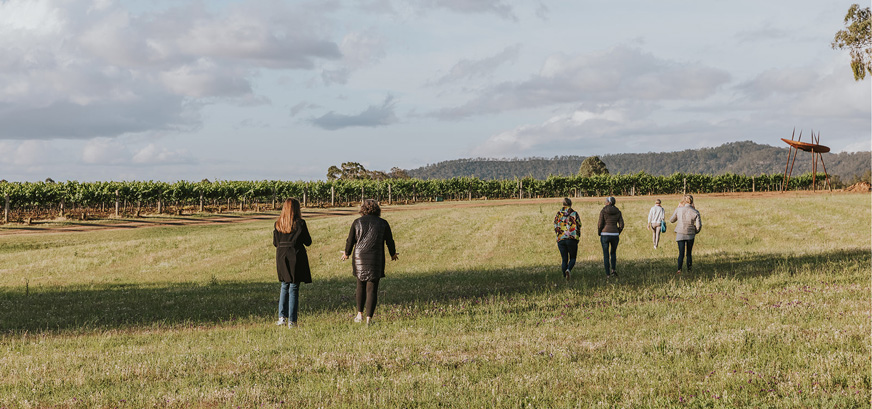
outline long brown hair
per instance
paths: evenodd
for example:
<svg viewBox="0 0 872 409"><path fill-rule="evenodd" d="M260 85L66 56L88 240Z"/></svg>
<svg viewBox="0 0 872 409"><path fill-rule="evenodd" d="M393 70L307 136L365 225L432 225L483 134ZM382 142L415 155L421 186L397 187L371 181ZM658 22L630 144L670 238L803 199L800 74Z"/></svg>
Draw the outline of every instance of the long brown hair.
<svg viewBox="0 0 872 409"><path fill-rule="evenodd" d="M275 229L280 232L287 234L292 232L295 226L295 222L302 219L300 208L300 204L298 200L294 198L290 198L285 201L280 215L275 224Z"/></svg>

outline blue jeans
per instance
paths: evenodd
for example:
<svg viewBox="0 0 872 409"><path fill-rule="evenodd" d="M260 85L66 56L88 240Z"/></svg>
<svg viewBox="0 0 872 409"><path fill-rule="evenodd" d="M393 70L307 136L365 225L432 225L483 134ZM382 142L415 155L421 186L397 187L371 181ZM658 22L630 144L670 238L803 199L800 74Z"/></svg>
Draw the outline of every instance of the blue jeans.
<svg viewBox="0 0 872 409"><path fill-rule="evenodd" d="M686 263L688 271L692 269L692 251L694 240L692 239L690 240L681 240L677 241L679 253L678 260L678 270L681 270L685 255L685 247L686 249L687 262Z"/></svg>
<svg viewBox="0 0 872 409"><path fill-rule="evenodd" d="M557 242L558 248L560 252L562 260L561 268L561 272L571 271L576 262L578 245L578 241L573 239L565 239Z"/></svg>
<svg viewBox="0 0 872 409"><path fill-rule="evenodd" d="M296 322L298 314L299 292L299 284L282 282L281 285L281 289L279 301L279 316L289 318L289 321Z"/></svg>
<svg viewBox="0 0 872 409"><path fill-rule="evenodd" d="M605 235L600 236L603 253L604 264L606 275L612 274L610 272L616 270L616 250L619 243L619 236Z"/></svg>

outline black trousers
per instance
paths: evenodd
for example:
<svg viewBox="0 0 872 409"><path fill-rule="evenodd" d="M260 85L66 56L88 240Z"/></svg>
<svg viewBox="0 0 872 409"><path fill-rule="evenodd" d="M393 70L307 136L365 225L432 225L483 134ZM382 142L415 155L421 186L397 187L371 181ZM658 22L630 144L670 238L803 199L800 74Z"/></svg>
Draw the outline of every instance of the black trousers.
<svg viewBox="0 0 872 409"><path fill-rule="evenodd" d="M376 307L379 280L369 281L362 281L358 280L356 292L357 312L364 312L365 307L367 317L372 317Z"/></svg>

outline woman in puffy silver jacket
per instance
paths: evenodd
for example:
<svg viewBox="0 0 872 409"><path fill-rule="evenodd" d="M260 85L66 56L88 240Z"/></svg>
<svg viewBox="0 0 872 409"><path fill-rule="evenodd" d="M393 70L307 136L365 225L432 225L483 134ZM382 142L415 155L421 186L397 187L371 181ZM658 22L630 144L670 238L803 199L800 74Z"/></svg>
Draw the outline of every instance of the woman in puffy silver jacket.
<svg viewBox="0 0 872 409"><path fill-rule="evenodd" d="M692 195L689 194L684 196L669 221L676 224L675 230L679 253L678 258L678 269L677 273L680 275L686 250L687 262L687 272L692 274L692 253L695 237L701 230L702 226L700 213L695 208Z"/></svg>
<svg viewBox="0 0 872 409"><path fill-rule="evenodd" d="M385 276L385 259L384 248L387 247L392 260L399 260L389 223L380 217L381 210L376 200L368 199L361 204L360 212L361 217L355 220L352 224L341 259L352 258L353 274L358 280L356 293L357 313L354 322L362 322L364 310L366 310L366 322L368 326L373 316L377 302L377 297L379 280Z"/></svg>

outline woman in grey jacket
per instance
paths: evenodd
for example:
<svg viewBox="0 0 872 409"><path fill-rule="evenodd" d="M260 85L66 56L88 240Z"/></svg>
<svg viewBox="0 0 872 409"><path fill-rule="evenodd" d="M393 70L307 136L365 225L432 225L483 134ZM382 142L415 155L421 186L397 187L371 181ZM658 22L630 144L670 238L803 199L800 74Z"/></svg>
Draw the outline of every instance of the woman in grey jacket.
<svg viewBox="0 0 872 409"><path fill-rule="evenodd" d="M682 267L686 249L687 261L687 272L692 273L692 251L694 243L695 235L701 231L702 226L700 213L695 208L692 195L685 195L673 214L670 219L670 223L677 223L675 228L676 238L679 252L678 261L678 269L677 274L681 274Z"/></svg>

